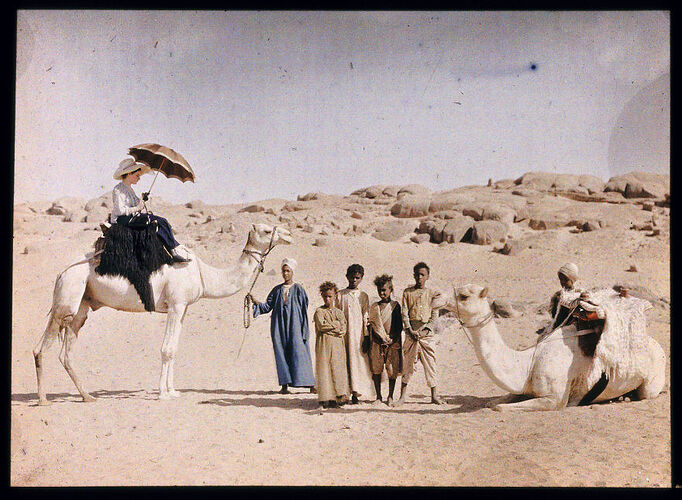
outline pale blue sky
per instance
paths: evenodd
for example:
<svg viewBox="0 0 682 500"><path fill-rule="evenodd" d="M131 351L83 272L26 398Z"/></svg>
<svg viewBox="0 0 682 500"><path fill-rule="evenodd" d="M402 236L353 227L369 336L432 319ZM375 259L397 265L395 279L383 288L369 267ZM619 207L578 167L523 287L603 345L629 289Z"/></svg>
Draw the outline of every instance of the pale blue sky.
<svg viewBox="0 0 682 500"><path fill-rule="evenodd" d="M420 183L435 190L518 176L530 170L593 174L605 179L633 168L659 172L669 170L670 20L667 12L293 12L53 11L18 12L16 101L15 202L73 196L92 198L113 187L112 173L131 145L150 141L170 146L185 156L198 176L195 185L159 177L152 193L176 203L200 198L208 203L232 203L279 197L290 199L311 191L345 194L367 185ZM613 154L634 146L627 133L638 136L639 154ZM147 175L135 188L142 192L153 180ZM625 165L628 157L647 164Z"/></svg>

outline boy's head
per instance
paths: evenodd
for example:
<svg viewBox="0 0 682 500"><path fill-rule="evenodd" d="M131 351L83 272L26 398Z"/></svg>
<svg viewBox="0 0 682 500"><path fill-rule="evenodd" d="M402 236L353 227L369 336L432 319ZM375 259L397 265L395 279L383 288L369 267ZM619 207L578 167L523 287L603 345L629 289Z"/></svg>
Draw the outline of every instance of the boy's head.
<svg viewBox="0 0 682 500"><path fill-rule="evenodd" d="M319 288L325 307L330 307L333 303L335 299L337 290L337 286L334 282L326 281L321 284Z"/></svg>
<svg viewBox="0 0 682 500"><path fill-rule="evenodd" d="M418 288L423 288L430 275L430 269L428 265L424 262L420 262L415 265L413 269L415 282Z"/></svg>
<svg viewBox="0 0 682 500"><path fill-rule="evenodd" d="M377 288L378 294L382 302L388 301L393 290L392 276L385 274L375 277L374 283Z"/></svg>
<svg viewBox="0 0 682 500"><path fill-rule="evenodd" d="M359 284L362 280L364 276L364 268L359 264L352 264L347 268L346 277L348 281L348 288L353 289L357 288Z"/></svg>
<svg viewBox="0 0 682 500"><path fill-rule="evenodd" d="M558 277L562 288L570 290L574 285L578 278L578 267L573 263L566 263L559 269L558 273Z"/></svg>

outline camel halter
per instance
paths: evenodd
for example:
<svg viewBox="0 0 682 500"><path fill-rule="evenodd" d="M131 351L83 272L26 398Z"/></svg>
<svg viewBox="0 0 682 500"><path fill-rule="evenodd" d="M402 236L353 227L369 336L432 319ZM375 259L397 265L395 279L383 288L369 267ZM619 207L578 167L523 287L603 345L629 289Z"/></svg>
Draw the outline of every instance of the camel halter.
<svg viewBox="0 0 682 500"><path fill-rule="evenodd" d="M460 316L459 303L457 289L455 286L454 293L456 303L457 315L457 319L465 335L472 346L474 345L469 333L467 329L475 328L483 326L489 322L493 319L493 312L489 311L479 322L472 324L465 324L462 320Z"/></svg>
<svg viewBox="0 0 682 500"><path fill-rule="evenodd" d="M274 247L274 238L278 228L275 226L273 230L267 250L264 252L244 249L243 252L257 261L258 265L254 271L254 275L249 290L244 298L243 317L244 333L242 339L235 361L239 358L246 336L247 330L251 324L252 306L251 293L259 276L264 270L264 260Z"/></svg>

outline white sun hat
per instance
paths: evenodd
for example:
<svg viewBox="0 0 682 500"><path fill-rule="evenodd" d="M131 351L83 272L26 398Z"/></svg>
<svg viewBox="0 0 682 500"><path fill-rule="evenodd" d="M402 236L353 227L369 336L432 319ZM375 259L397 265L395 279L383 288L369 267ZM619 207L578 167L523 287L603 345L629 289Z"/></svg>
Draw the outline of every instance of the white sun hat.
<svg viewBox="0 0 682 500"><path fill-rule="evenodd" d="M123 175L127 174L136 170L141 169L143 175L151 171L151 168L145 163L136 161L132 158L128 157L119 162L119 166L113 175L113 178L117 180L121 180Z"/></svg>

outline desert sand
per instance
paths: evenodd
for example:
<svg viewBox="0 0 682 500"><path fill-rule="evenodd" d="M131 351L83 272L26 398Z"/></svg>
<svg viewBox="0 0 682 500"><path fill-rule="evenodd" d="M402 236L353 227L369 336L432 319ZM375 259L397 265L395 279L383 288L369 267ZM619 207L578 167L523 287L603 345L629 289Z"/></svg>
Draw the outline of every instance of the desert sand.
<svg viewBox="0 0 682 500"><path fill-rule="evenodd" d="M175 384L182 397L168 401L156 400L165 315L158 313L127 313L105 308L90 313L74 350L74 361L86 387L99 400L84 404L59 361L56 343L44 358L49 406L38 406L32 349L45 328L56 275L91 249L108 211L110 191L93 200L63 199L14 205L11 400L11 486L210 485L587 486L632 487L669 487L671 479L670 393L668 387L655 400L610 402L547 412L499 413L487 407L491 400L505 393L486 376L466 338L451 315L441 315L438 340L439 390L447 404L431 405L421 366L412 379L408 401L400 408L369 402L321 411L314 394L299 388L289 395L279 395L267 317L256 318L246 332L242 324L242 292L225 299L200 301L188 308L175 365ZM468 282L488 286L490 298L513 308L511 316L495 318L506 343L519 350L536 342L535 330L549 321L548 299L559 286L555 271L567 260L580 267L580 285L589 289L627 283L635 296L648 299L654 306L647 314L649 334L670 354L670 177L635 174L605 181L591 177L536 173L481 185L432 191L420 186L372 186L344 196L307 193L294 200L265 200L244 205L210 206L196 200L174 206L152 196L151 210L168 218L179 239L207 263L223 268L239 257L251 222L284 225L292 230L294 244L274 248L252 293L261 301L280 280L279 265L284 256L294 257L299 263L294 279L305 287L310 299L309 316L322 303L316 288L326 279L345 287L345 268L352 263L362 263L366 271L361 287L376 301L373 277L385 272L393 275L397 297L412 281L412 265L421 260L431 265L430 287L445 291ZM243 335L247 334L239 360L235 358Z"/></svg>

